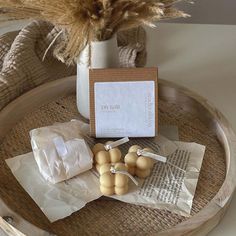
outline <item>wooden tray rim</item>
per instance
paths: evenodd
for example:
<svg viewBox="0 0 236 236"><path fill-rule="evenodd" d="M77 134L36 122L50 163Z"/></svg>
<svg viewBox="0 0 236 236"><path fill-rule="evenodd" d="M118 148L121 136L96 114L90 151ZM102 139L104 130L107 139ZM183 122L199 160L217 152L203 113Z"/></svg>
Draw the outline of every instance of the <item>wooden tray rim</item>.
<svg viewBox="0 0 236 236"><path fill-rule="evenodd" d="M205 235L219 223L231 201L235 188L235 181L234 181L236 174L235 162L236 154L236 136L232 128L224 115L205 99L188 89L168 81L159 80L159 83L163 89L170 89L168 98L173 95L173 100L176 99L174 90L184 94L183 98L187 96L191 99L195 101L209 112L214 120L217 127L222 135L221 140L225 148L226 156L226 177L224 183L215 197L211 200L207 206L194 216L172 228L159 233L157 234L162 236L167 235ZM26 93L13 101L0 112L0 142L11 128L24 117L24 110L32 111L42 105L52 101L60 96L65 96L75 92L76 84L76 76L68 77L44 84ZM0 213L2 212L9 213L6 215L16 215L18 223L22 225L21 230L34 232L34 236L48 235L48 233L31 224L18 215L11 211L9 207L0 199ZM19 112L9 119L8 114L10 114L18 108ZM44 94L43 98L39 100L37 96Z"/></svg>

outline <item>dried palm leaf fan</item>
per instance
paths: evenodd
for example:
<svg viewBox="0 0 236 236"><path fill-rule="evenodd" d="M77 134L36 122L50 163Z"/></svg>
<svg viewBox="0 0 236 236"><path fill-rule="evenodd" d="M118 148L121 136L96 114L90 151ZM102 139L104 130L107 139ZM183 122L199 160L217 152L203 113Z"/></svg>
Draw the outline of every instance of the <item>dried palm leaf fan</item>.
<svg viewBox="0 0 236 236"><path fill-rule="evenodd" d="M154 26L154 22L164 18L168 18L187 17L188 15L183 12L176 9L173 5L182 0L0 0L0 14L5 15L5 19L9 20L22 19L38 19L48 21L59 28L60 33L63 33L63 42L57 45L55 50L66 63L71 64L75 60L86 45L93 41L100 41L110 39L116 32L141 25Z"/></svg>

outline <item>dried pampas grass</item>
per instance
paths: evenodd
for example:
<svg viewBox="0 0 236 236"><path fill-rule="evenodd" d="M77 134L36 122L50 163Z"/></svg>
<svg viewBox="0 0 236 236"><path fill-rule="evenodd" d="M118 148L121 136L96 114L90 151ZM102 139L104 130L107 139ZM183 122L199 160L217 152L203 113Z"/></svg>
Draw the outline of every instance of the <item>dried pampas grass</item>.
<svg viewBox="0 0 236 236"><path fill-rule="evenodd" d="M172 5L181 0L0 0L0 15L5 16L7 20L22 19L38 19L48 21L52 23L60 29L60 33L63 34L64 44L58 46L56 51L61 54L67 63L71 63L77 58L84 47L92 41L100 41L109 39L117 32L141 25L145 25L153 27L155 22L161 19L183 17L189 16L183 12L176 9Z"/></svg>

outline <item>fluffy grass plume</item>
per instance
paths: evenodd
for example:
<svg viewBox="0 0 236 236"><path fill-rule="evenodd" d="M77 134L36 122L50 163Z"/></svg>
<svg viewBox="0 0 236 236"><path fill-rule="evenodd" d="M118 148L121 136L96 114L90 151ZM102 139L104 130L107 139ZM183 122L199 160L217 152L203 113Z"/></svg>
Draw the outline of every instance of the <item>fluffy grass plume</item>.
<svg viewBox="0 0 236 236"><path fill-rule="evenodd" d="M60 49L61 53L68 63L70 63L77 58L84 47L92 41L97 41L106 40L112 37L112 35L119 31L143 25L154 27L154 23L162 19L168 18L187 17L188 15L181 11L177 10L173 5L181 0L0 0L0 15L6 16L3 18L8 20L23 19L36 19L48 21L58 27L64 34L64 38L66 42L63 47L61 45Z"/></svg>

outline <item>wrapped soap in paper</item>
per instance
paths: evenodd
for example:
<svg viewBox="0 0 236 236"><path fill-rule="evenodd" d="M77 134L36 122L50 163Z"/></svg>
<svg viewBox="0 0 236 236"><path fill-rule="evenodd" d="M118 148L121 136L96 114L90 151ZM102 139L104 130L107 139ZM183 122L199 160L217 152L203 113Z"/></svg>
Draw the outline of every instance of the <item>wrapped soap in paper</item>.
<svg viewBox="0 0 236 236"><path fill-rule="evenodd" d="M31 143L35 159L39 168L39 170L43 177L48 181L55 184L71 178L88 170L92 168L93 162L93 155L91 151L83 138L81 131L81 122L75 120L65 123L58 123L54 125L35 129L30 132L31 139Z"/></svg>

